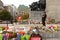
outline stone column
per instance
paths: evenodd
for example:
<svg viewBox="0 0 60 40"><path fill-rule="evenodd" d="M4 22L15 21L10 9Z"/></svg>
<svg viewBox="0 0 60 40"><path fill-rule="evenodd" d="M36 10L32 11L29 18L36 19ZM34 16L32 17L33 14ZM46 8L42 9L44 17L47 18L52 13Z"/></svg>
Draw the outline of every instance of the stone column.
<svg viewBox="0 0 60 40"><path fill-rule="evenodd" d="M48 16L48 17L55 18L56 22L59 21L60 21L60 0L46 0L46 12Z"/></svg>

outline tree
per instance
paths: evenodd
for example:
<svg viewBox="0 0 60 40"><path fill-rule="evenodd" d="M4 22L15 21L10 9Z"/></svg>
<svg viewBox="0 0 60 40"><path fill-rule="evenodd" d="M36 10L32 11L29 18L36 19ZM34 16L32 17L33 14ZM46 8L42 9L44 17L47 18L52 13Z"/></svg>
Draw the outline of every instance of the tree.
<svg viewBox="0 0 60 40"><path fill-rule="evenodd" d="M39 0L38 2L34 2L30 5L31 11L45 11L46 5L46 0Z"/></svg>
<svg viewBox="0 0 60 40"><path fill-rule="evenodd" d="M22 18L24 20L29 18L29 14L27 13L23 15Z"/></svg>
<svg viewBox="0 0 60 40"><path fill-rule="evenodd" d="M5 21L3 20L7 21L5 20L9 21L12 20L13 17L12 17L11 13L6 10L2 10L2 12L0 12L0 20L1 20Z"/></svg>
<svg viewBox="0 0 60 40"><path fill-rule="evenodd" d="M8 21L12 20L13 18L10 12L9 12L5 9L1 11L0 14L0 20L5 21L7 21L7 27L8 25Z"/></svg>

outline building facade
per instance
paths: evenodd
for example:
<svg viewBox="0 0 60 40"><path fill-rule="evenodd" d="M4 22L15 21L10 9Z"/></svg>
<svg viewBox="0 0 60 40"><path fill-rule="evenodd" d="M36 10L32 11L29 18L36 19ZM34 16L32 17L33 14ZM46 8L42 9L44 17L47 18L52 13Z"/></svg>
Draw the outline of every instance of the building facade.
<svg viewBox="0 0 60 40"><path fill-rule="evenodd" d="M13 5L8 5L3 7L6 9L8 10L6 11L9 11L13 17L13 20L15 20L17 15L17 8Z"/></svg>
<svg viewBox="0 0 60 40"><path fill-rule="evenodd" d="M0 11L4 9L3 6L3 2L0 0Z"/></svg>
<svg viewBox="0 0 60 40"><path fill-rule="evenodd" d="M3 7L3 2L0 0L0 7Z"/></svg>
<svg viewBox="0 0 60 40"><path fill-rule="evenodd" d="M26 13L30 13L30 8L28 8L28 7L24 5L20 5L18 8L18 16L20 14L24 15Z"/></svg>

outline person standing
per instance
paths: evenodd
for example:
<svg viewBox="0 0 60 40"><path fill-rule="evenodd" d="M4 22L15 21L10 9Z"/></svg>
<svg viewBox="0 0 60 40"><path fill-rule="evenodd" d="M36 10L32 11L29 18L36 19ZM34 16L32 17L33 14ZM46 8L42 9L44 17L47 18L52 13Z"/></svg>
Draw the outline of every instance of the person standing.
<svg viewBox="0 0 60 40"><path fill-rule="evenodd" d="M46 18L47 16L45 12L42 17L42 22L43 26L46 26L45 22L46 20Z"/></svg>
<svg viewBox="0 0 60 40"><path fill-rule="evenodd" d="M21 34L19 33L17 33L17 40L21 40Z"/></svg>
<svg viewBox="0 0 60 40"><path fill-rule="evenodd" d="M0 40L3 40L3 35L4 34L0 33Z"/></svg>
<svg viewBox="0 0 60 40"><path fill-rule="evenodd" d="M7 40L7 35L8 34L4 33L3 38L3 40Z"/></svg>

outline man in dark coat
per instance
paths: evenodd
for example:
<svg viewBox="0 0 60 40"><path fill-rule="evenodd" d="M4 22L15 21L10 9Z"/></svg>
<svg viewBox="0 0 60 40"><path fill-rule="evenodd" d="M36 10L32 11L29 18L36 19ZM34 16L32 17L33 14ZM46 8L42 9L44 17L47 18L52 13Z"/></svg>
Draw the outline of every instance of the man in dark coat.
<svg viewBox="0 0 60 40"><path fill-rule="evenodd" d="M42 22L43 26L46 26L45 22L46 20L46 18L47 16L45 12L42 17Z"/></svg>

